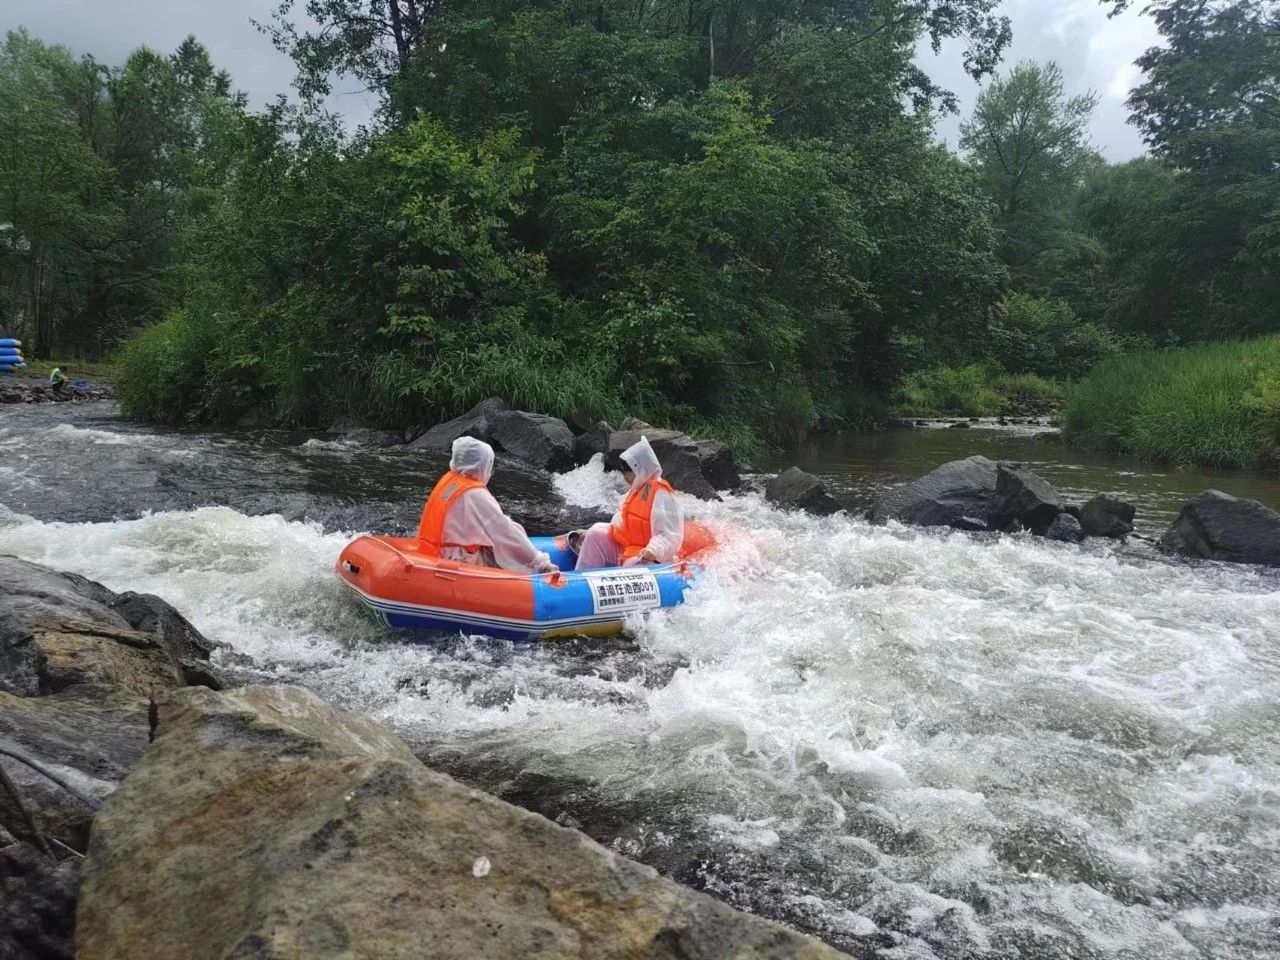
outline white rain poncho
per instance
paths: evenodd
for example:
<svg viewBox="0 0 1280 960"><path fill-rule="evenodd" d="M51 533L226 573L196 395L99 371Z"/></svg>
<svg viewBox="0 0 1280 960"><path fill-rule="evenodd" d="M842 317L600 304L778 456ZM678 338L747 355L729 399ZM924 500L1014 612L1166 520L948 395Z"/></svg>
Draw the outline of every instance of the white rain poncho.
<svg viewBox="0 0 1280 960"><path fill-rule="evenodd" d="M683 512L678 500L664 489L657 489L654 494L650 523L651 538L647 546L660 564L676 560L682 543L684 522ZM611 524L596 524L589 530L584 538L577 566L581 569L618 565L621 549L609 533L610 526L624 528L620 510L613 517ZM621 458L635 474L629 492L646 483L662 476L662 468L658 458L646 438L642 436L640 440L622 453Z"/></svg>
<svg viewBox="0 0 1280 960"><path fill-rule="evenodd" d="M551 567L550 557L532 544L522 526L506 516L488 489L477 488L464 493L454 502L445 519L442 534L444 542L477 545L487 548L472 553L461 547L444 547L441 552L442 558L474 565L494 565L505 569L524 572L543 572ZM494 464L494 451L488 444L470 437L461 437L453 442L450 469L464 476L487 483L492 475Z"/></svg>

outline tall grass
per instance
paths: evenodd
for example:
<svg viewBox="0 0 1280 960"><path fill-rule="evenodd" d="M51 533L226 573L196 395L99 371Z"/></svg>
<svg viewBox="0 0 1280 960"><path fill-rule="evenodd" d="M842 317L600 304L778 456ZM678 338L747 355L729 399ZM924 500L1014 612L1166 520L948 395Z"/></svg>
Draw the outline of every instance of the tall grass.
<svg viewBox="0 0 1280 960"><path fill-rule="evenodd" d="M1067 440L1092 447L1127 452L1143 458L1172 463L1230 467L1275 466L1280 437L1280 336L1169 350L1149 350L1105 359L1075 388L1061 415Z"/></svg>
<svg viewBox="0 0 1280 960"><path fill-rule="evenodd" d="M1030 373L1009 374L992 364L973 364L965 367L940 367L916 372L906 377L891 395L893 413L905 417L952 415L971 417L994 416L1007 412L1013 405L1013 400L1041 400L1059 404L1064 398L1065 388L1058 382Z"/></svg>

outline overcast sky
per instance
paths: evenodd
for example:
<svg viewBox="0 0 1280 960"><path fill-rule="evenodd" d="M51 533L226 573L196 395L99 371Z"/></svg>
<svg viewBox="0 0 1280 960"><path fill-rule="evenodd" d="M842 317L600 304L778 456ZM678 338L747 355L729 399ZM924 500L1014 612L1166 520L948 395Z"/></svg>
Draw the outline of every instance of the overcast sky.
<svg viewBox="0 0 1280 960"><path fill-rule="evenodd" d="M209 48L217 64L230 70L236 87L246 91L255 107L290 89L293 67L251 23L251 19L268 20L278 0L0 0L0 31L23 26L40 39L67 45L77 54L91 52L103 62L118 63L140 43L171 52L187 34L193 33ZM1138 75L1132 60L1157 40L1152 21L1132 11L1111 21L1095 0L1005 0L1005 11L1012 21L1015 41L1000 71L1005 72L1017 59L1056 60L1064 71L1070 93L1095 90L1102 98L1093 120L1093 143L1111 160L1124 160L1143 152L1139 134L1126 121L1125 96ZM962 114L969 112L980 87L963 74L959 44L951 44L937 57L923 44L919 62L939 83L959 93ZM375 103L352 83L339 84L330 104L356 123L367 119ZM938 133L955 147L959 117L942 119Z"/></svg>

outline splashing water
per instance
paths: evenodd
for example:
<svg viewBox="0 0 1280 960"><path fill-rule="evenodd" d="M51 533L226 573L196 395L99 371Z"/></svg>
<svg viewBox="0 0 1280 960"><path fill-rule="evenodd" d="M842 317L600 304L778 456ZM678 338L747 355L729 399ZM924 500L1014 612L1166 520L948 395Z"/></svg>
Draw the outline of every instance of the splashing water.
<svg viewBox="0 0 1280 960"><path fill-rule="evenodd" d="M1280 574L1228 565L1172 563L1129 546L1055 544L1021 536L985 539L778 512L751 495L686 508L736 536L682 606L634 624L634 639L517 645L471 636L410 645L363 616L331 570L350 532L212 505L84 524L0 512L0 548L123 589L155 592L171 601L209 635L256 659L270 672L386 721L430 763L569 825L741 907L787 921L861 957L1263 958L1280 948ZM595 463L554 480L571 504L608 509L617 504L618 482Z"/></svg>

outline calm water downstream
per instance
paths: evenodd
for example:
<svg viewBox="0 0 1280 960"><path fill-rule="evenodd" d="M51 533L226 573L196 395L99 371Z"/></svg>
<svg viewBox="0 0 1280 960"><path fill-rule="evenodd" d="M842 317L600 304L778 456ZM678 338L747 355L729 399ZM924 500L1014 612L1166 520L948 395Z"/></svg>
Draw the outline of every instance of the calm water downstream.
<svg viewBox="0 0 1280 960"><path fill-rule="evenodd" d="M729 544L685 606L637 625L631 639L522 647L471 636L410 645L363 617L330 569L352 533L411 526L440 462L405 450L382 451L284 433L249 435L162 432L120 422L105 406L0 409L0 550L169 599L212 637L255 659L265 677L293 681L390 724L428 761L476 785L587 831L604 843L742 907L787 921L863 958L1154 960L1158 958L1275 958L1280 945L1280 572L1164 560L1143 543L1073 545L869 526L855 514L822 519L778 512L751 494L687 508L720 528ZM1280 481L1242 475L1210 476L1079 455L1022 431L906 430L819 443L786 458L827 477L852 512L887 484L972 452L1027 461L1075 499L1106 490L1137 500L1144 532L1157 533L1185 497L1211 485L1280 506ZM550 481L499 473L496 493L533 526L573 523L617 501L617 480L591 465Z"/></svg>

